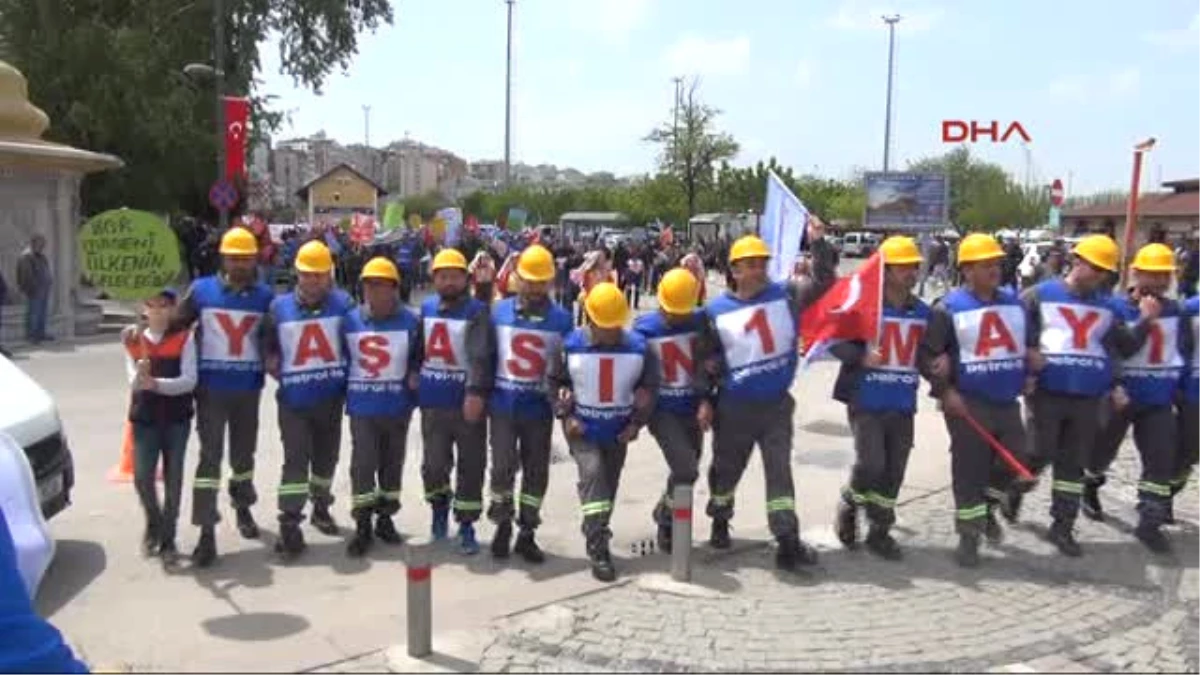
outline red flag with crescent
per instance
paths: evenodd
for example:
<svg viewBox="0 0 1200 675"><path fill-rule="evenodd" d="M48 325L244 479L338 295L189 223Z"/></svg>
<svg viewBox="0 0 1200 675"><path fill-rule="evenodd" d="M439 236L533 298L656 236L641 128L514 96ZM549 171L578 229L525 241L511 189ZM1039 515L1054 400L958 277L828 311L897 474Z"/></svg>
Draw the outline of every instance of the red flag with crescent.
<svg viewBox="0 0 1200 675"><path fill-rule="evenodd" d="M248 127L250 108L250 99L243 97L223 97L225 125L225 151L226 155L225 178L229 180L246 175L246 154L248 139Z"/></svg>
<svg viewBox="0 0 1200 675"><path fill-rule="evenodd" d="M820 357L836 342L851 340L873 344L878 338L882 309L884 264L881 256L877 251L851 275L838 279L828 291L805 309L800 318L800 330L802 342L803 366Z"/></svg>

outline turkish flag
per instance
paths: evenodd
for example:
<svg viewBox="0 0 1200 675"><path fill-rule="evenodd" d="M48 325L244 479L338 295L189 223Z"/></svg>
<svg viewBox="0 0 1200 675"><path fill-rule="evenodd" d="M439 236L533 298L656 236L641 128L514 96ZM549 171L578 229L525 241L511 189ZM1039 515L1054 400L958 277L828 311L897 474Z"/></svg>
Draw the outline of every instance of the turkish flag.
<svg viewBox="0 0 1200 675"><path fill-rule="evenodd" d="M802 342L803 366L823 355L833 343L844 341L861 341L872 345L878 338L882 309L884 264L881 256L877 251L851 275L838 279L828 291L802 312L800 319L800 330Z"/></svg>
<svg viewBox="0 0 1200 675"><path fill-rule="evenodd" d="M352 218L349 235L351 241L365 245L371 243L374 239L376 235L376 222L373 218L361 214L355 213Z"/></svg>
<svg viewBox="0 0 1200 675"><path fill-rule="evenodd" d="M250 109L250 99L243 97L223 97L225 125L225 151L226 155L225 178L229 180L246 175L246 152L248 140L248 125Z"/></svg>

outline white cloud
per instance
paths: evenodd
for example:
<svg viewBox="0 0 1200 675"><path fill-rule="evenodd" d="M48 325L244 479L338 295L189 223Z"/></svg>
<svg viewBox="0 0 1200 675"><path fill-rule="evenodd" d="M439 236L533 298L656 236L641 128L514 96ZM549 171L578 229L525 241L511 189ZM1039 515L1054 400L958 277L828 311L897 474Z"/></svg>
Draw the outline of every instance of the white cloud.
<svg viewBox="0 0 1200 675"><path fill-rule="evenodd" d="M1047 95L1053 100L1060 103L1080 103L1106 97L1111 99L1127 97L1137 92L1140 86L1140 72L1136 67L1128 66L1113 71L1106 76L1092 75L1066 75L1052 81L1047 88Z"/></svg>
<svg viewBox="0 0 1200 675"><path fill-rule="evenodd" d="M805 59L798 62L795 72L795 82L802 88L806 88L811 85L813 78L813 63L809 60Z"/></svg>
<svg viewBox="0 0 1200 675"><path fill-rule="evenodd" d="M728 75L740 73L748 67L750 58L750 39L745 35L725 40L713 40L691 35L684 37L667 49L663 56L664 64L672 74L687 76L708 75Z"/></svg>
<svg viewBox="0 0 1200 675"><path fill-rule="evenodd" d="M1195 48L1200 42L1200 12L1198 12L1185 27L1146 32L1143 36L1143 39L1153 44L1174 49L1182 49Z"/></svg>
<svg viewBox="0 0 1200 675"><path fill-rule="evenodd" d="M865 3L860 0L843 0L835 13L828 17L826 22L829 26L840 30L853 31L878 30L886 26L881 17L888 15L899 14L901 19L897 26L897 31L909 34L928 31L940 22L944 15L943 10L937 8L927 9L913 9L899 13L895 8Z"/></svg>
<svg viewBox="0 0 1200 675"><path fill-rule="evenodd" d="M571 20L577 30L594 35L611 44L625 44L635 30L646 24L656 0L606 0L598 2L585 2L577 0L568 3Z"/></svg>
<svg viewBox="0 0 1200 675"><path fill-rule="evenodd" d="M1136 93L1139 87L1140 81L1140 73L1138 69L1134 67L1126 67L1112 73L1109 78L1109 92L1114 96L1125 96Z"/></svg>

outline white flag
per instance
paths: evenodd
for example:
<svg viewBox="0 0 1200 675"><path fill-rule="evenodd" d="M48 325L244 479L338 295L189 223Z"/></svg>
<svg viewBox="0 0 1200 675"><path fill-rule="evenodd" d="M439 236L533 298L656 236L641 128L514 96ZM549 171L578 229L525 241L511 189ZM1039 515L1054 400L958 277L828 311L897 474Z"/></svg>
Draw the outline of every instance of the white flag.
<svg viewBox="0 0 1200 675"><path fill-rule="evenodd" d="M768 269L768 276L775 281L784 281L790 277L807 228L809 213L801 201L794 195L777 175L772 170L768 176L765 204L760 225L760 236L767 245L771 253Z"/></svg>

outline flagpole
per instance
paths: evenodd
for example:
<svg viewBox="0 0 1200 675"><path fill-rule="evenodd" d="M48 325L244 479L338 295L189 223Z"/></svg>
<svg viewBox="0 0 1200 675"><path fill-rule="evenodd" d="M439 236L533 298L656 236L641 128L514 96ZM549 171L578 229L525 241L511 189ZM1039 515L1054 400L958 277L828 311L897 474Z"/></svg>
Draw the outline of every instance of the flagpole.
<svg viewBox="0 0 1200 675"><path fill-rule="evenodd" d="M1133 236L1136 230L1137 220L1137 211L1142 167L1144 154L1154 147L1156 139L1151 138L1135 146L1134 151L1134 159L1130 194L1127 203L1126 221L1120 263L1120 283L1119 288L1124 288L1128 272L1126 261L1131 252L1134 241Z"/></svg>

